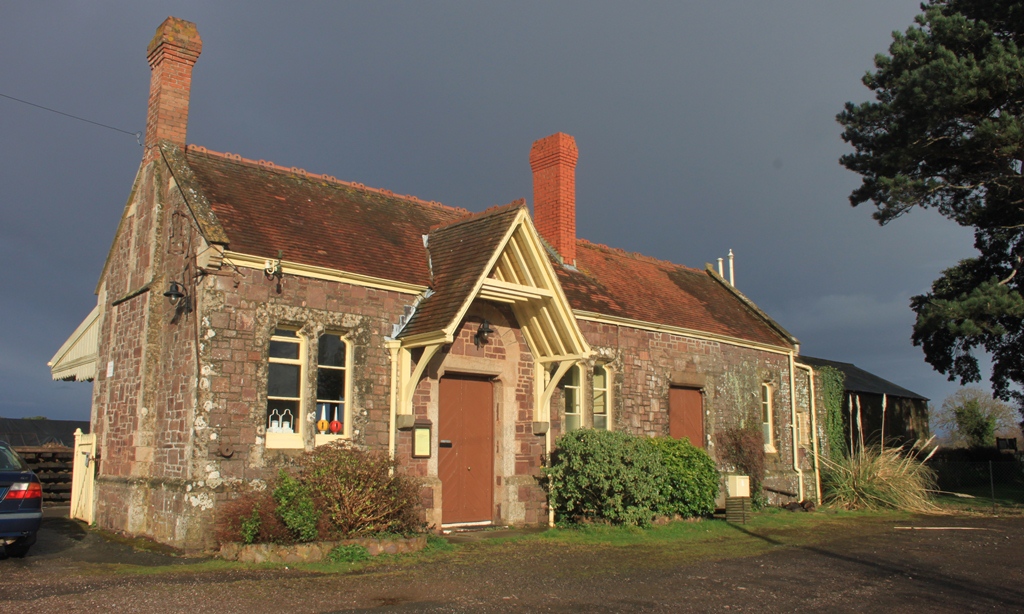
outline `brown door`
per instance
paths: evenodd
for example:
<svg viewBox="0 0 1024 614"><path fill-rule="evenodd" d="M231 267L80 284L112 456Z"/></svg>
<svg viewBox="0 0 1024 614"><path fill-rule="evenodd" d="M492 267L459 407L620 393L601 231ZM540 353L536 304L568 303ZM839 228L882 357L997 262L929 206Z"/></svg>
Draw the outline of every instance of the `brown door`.
<svg viewBox="0 0 1024 614"><path fill-rule="evenodd" d="M669 405L669 426L670 436L675 439L688 438L691 444L697 447L704 448L704 428L702 396L699 390L684 388L670 388Z"/></svg>
<svg viewBox="0 0 1024 614"><path fill-rule="evenodd" d="M467 377L444 377L440 380L439 419L438 435L439 441L438 464L439 477L442 483L442 522L447 524L468 522L491 521L493 514L493 419L492 415L493 395L491 382Z"/></svg>

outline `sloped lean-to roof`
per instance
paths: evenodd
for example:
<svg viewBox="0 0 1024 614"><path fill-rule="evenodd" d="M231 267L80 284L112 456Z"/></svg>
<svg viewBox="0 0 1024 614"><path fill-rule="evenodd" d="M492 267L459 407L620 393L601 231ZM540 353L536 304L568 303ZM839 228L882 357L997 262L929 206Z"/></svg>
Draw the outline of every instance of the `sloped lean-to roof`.
<svg viewBox="0 0 1024 614"><path fill-rule="evenodd" d="M99 306L96 306L58 350L48 363L53 380L78 381L92 381L96 373L96 364L98 353L98 326Z"/></svg>
<svg viewBox="0 0 1024 614"><path fill-rule="evenodd" d="M844 387L848 392L874 394L885 394L889 396L928 401L929 399L864 370L851 363L840 362L800 355L798 361L814 368L831 367L841 371L845 376Z"/></svg>

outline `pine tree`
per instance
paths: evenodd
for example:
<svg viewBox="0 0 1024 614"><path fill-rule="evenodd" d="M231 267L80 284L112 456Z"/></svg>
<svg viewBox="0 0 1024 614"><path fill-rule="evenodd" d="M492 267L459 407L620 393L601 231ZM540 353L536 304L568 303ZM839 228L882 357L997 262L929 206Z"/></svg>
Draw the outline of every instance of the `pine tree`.
<svg viewBox="0 0 1024 614"><path fill-rule="evenodd" d="M981 380L978 351L987 351L992 358L992 390L1003 400L1015 399L1024 415L1024 333L1023 275L1019 274L1024 255L1024 2L1003 0L930 0L905 33L894 32L888 55L875 56L876 70L865 75L862 82L875 93L876 100L859 104L847 103L837 118L844 128L843 137L856 151L841 158L841 165L862 175L862 183L849 197L854 207L869 201L875 205L874 218L884 225L917 207L934 209L962 226L973 228L978 255L944 271L927 294L912 297L911 308L918 314L911 340L924 349L926 361L950 379L967 383Z"/></svg>

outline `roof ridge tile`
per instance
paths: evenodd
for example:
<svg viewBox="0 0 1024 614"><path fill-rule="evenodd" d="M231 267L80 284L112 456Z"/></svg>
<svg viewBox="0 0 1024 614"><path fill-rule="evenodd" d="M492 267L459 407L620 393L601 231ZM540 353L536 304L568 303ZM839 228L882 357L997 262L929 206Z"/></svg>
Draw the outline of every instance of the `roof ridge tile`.
<svg viewBox="0 0 1024 614"><path fill-rule="evenodd" d="M438 201L430 201L411 195L401 195L387 189L371 187L361 183L341 180L332 175L311 173L299 167L286 167L267 160L258 160L245 158L240 155L227 152L219 152L193 144L188 144L187 150L198 154L225 159L255 167L281 173L293 174L305 179L323 181L334 184L380 194L384 196L408 201L417 204L451 211L466 214L470 213L467 209L445 205Z"/></svg>
<svg viewBox="0 0 1024 614"><path fill-rule="evenodd" d="M525 207L526 202L524 197L503 205L494 205L480 212L467 212L467 215L456 219L450 222L436 224L430 227L429 232L433 232L442 228L448 228L475 221L482 218L501 213L506 211Z"/></svg>

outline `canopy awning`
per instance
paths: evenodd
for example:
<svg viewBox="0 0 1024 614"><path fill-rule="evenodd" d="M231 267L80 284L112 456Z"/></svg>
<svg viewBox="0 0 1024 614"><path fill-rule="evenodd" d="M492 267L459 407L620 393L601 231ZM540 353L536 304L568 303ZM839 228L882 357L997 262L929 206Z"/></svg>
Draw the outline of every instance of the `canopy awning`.
<svg viewBox="0 0 1024 614"><path fill-rule="evenodd" d="M96 374L96 365L98 354L98 326L99 306L96 306L70 336L47 364L50 368L53 380L74 381L92 381Z"/></svg>

